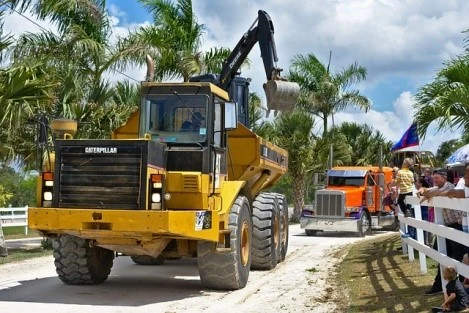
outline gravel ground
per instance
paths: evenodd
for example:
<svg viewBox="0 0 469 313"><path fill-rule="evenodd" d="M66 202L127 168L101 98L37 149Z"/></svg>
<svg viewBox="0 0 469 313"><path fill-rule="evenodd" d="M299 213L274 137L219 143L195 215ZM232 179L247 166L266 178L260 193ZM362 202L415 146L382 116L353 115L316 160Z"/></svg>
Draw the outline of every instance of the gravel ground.
<svg viewBox="0 0 469 313"><path fill-rule="evenodd" d="M345 252L347 245L362 239L349 234L328 233L313 237L307 237L297 224L290 227L289 249L286 260L271 271L251 271L248 283L244 289L228 292L203 290L198 275L197 263L195 259L185 259L177 261L167 261L163 266L140 266L133 264L129 257L118 257L115 261L110 277L104 284L89 286L65 286L56 276L52 257L43 257L0 266L0 312L97 312L256 312L340 312L343 305L347 300L341 289L336 285L334 277L335 270L340 261L337 256L346 253L336 253L340 250Z"/></svg>

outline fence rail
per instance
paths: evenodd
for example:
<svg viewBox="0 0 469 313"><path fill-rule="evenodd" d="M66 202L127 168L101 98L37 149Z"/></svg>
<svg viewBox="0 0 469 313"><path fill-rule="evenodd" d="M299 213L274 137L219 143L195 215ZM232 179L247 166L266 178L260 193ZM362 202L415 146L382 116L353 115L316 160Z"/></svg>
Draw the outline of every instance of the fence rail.
<svg viewBox="0 0 469 313"><path fill-rule="evenodd" d="M401 224L401 234L404 234L406 227L411 226L416 227L417 239L407 238L402 238L403 248L403 252L409 254L409 260L414 261L414 249L420 252L420 266L422 274L427 272L426 261L426 255L436 261L442 266L452 266L461 274L466 277L469 277L469 266L446 255L446 238L459 243L465 246L469 246L469 233L452 228L444 226L443 217L443 208L462 211L469 212L469 198L461 199L452 199L445 197L436 197L424 202L420 203L421 199L414 196L406 196L406 203L413 206L415 213L415 218L406 217L401 213L399 213L399 220ZM421 216L421 205L434 207L435 219L434 223L422 220ZM424 244L424 230L437 235L438 251ZM446 284L442 277L443 288Z"/></svg>
<svg viewBox="0 0 469 313"><path fill-rule="evenodd" d="M1 227L5 228L6 227L17 227L19 226L24 227L25 234L28 234L28 206L20 207L0 208L0 213Z"/></svg>

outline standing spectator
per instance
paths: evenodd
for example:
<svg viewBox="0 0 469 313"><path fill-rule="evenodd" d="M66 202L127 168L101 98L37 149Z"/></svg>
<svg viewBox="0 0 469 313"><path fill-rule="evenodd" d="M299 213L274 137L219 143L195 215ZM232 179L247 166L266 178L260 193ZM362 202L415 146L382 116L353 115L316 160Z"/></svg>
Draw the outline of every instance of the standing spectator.
<svg viewBox="0 0 469 313"><path fill-rule="evenodd" d="M443 196L449 194L453 188L454 190L454 185L447 181L447 173L445 169L436 169L433 175L434 186L430 188L421 188L417 194L418 196L423 195L427 200L435 196ZM443 221L445 226L460 229L462 229L462 225L458 227L458 219L460 219L459 211L443 208ZM447 256L458 260L462 260L462 255L459 254L464 252L464 250L459 248L458 247L456 242L446 239L447 252ZM440 266L438 266L438 270L431 288L424 293L427 295L437 294L442 292L441 277ZM435 250L438 250L437 240L435 240L433 246Z"/></svg>
<svg viewBox="0 0 469 313"><path fill-rule="evenodd" d="M396 175L396 184L398 188L399 195L398 200L399 207L406 217L412 216L411 211L411 206L404 203L405 196L412 195L412 191L414 183L414 177L413 172L409 170L413 166L413 162L411 158L405 158L402 165L402 169L399 170Z"/></svg>
<svg viewBox="0 0 469 313"><path fill-rule="evenodd" d="M428 189L430 187L424 177L420 177L415 183L415 186L417 190L421 190L422 188L426 188ZM422 220L428 221L428 206L421 206L422 218Z"/></svg>
<svg viewBox="0 0 469 313"><path fill-rule="evenodd" d="M463 283L466 293L469 293L469 278L465 278L463 282ZM467 265L469 265L469 254L467 253L463 255L463 260L462 262Z"/></svg>
<svg viewBox="0 0 469 313"><path fill-rule="evenodd" d="M406 196L412 195L412 192L414 184L414 175L410 168L413 167L413 162L411 158L405 158L402 165L402 169L399 170L396 175L396 186L397 184L399 194L398 199L398 204L400 209L404 214L405 217L414 217L413 208L405 203ZM416 239L416 231L414 227L408 226L408 235L405 235Z"/></svg>
<svg viewBox="0 0 469 313"><path fill-rule="evenodd" d="M427 182L422 175L422 177L418 179L415 183L415 186L417 190L419 190L423 188L429 188L429 186ZM421 205L421 219L425 221L429 221L428 216L429 208L430 207ZM430 233L426 231L424 231L424 242L426 245L431 246L430 241Z"/></svg>
<svg viewBox="0 0 469 313"><path fill-rule="evenodd" d="M428 187L433 187L434 183L433 184L432 174L429 168L424 168L422 174L424 179L428 185Z"/></svg>

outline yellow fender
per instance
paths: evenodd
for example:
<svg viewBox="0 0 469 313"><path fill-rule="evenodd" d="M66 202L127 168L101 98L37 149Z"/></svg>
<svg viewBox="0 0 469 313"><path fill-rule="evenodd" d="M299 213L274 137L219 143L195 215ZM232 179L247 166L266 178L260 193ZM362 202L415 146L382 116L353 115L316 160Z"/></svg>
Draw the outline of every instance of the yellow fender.
<svg viewBox="0 0 469 313"><path fill-rule="evenodd" d="M224 181L221 187L220 195L221 201L221 214L226 214L227 217L229 213L232 206L239 194L241 189L243 188L246 183L245 181Z"/></svg>

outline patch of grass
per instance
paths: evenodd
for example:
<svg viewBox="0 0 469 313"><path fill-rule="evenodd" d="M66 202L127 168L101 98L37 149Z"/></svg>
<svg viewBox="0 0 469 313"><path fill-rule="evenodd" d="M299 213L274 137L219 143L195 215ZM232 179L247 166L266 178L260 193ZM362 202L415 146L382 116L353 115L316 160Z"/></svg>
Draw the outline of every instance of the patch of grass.
<svg viewBox="0 0 469 313"><path fill-rule="evenodd" d="M403 255L402 251L396 249L402 245L398 234L378 237L358 243L352 246L340 266L338 278L343 286L347 287L350 301L347 312L373 312L377 313L394 312L429 312L432 306L440 306L443 301L443 295L425 296L424 292L432 285L437 269L437 263L431 259L427 257L428 274L421 274L417 251L415 251L415 261L410 262L407 255Z"/></svg>
<svg viewBox="0 0 469 313"><path fill-rule="evenodd" d="M28 229L28 232L27 236L24 232L24 227L20 226L16 226L12 227L2 227L5 238L6 239L12 239L27 238L38 237L42 237L42 235L37 231L33 229Z"/></svg>
<svg viewBox="0 0 469 313"><path fill-rule="evenodd" d="M0 257L0 265L20 261L27 259L39 257L52 255L52 250L45 250L41 248L36 248L32 249L9 249L8 252L9 255L6 257Z"/></svg>

